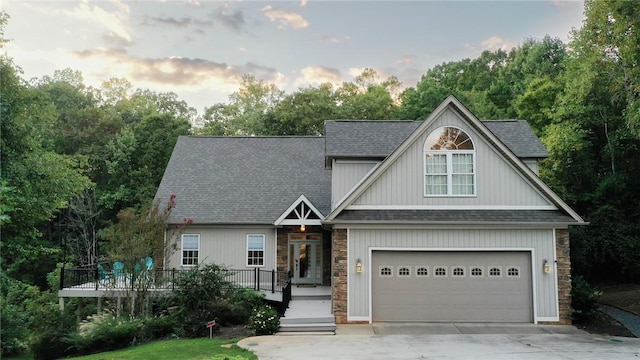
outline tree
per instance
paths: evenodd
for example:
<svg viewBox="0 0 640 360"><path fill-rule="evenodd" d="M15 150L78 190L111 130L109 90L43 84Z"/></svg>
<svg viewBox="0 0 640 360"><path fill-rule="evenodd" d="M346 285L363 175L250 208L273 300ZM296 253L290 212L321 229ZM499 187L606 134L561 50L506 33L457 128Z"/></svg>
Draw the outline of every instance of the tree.
<svg viewBox="0 0 640 360"><path fill-rule="evenodd" d="M2 171L0 175L0 182L11 191L4 191L3 197L11 207L4 212L5 222L2 226L2 255L3 267L10 275L45 287L44 275L56 261L55 255L59 253L59 247L48 239L42 237L42 229L54 217L58 210L66 207L69 199L75 196L91 185L90 179L83 174L87 164L83 158L61 155L43 148L41 141L42 125L38 120L43 108L49 107L47 103L33 101L31 90L19 76L19 70L8 57L2 56L0 60L0 93L1 143L2 151L1 155Z"/></svg>
<svg viewBox="0 0 640 360"><path fill-rule="evenodd" d="M204 119L204 123L202 128L197 131L202 135L261 135L266 133L264 122L265 115L277 105L284 96L284 92L280 90L273 84L267 84L251 75L244 75L239 90L230 95L228 104L216 104L205 109Z"/></svg>

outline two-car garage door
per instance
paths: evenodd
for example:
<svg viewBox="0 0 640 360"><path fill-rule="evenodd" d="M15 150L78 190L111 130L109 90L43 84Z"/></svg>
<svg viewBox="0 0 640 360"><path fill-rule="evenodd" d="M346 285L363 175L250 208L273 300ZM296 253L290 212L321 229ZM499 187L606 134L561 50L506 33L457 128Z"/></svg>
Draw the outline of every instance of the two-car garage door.
<svg viewBox="0 0 640 360"><path fill-rule="evenodd" d="M457 252L374 251L372 257L372 299L373 321L396 321L409 322L413 321L454 322L532 322L533 317L531 267L531 252L494 252L476 251Z"/></svg>

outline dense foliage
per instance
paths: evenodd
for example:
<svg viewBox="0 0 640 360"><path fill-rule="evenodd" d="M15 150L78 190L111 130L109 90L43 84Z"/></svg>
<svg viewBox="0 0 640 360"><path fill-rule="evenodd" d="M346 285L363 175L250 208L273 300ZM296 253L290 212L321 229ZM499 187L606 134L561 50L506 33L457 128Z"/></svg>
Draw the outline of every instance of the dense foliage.
<svg viewBox="0 0 640 360"><path fill-rule="evenodd" d="M640 278L640 164L637 153L640 149L640 2L586 0L584 26L574 31L568 45L555 38L529 39L509 51L485 51L476 58L449 62L427 69L418 84L405 90L394 76L382 80L374 70L367 69L353 80L336 87L329 84L301 88L289 94L248 74L226 103L213 104L200 116L174 93L160 93L134 88L125 79L109 79L97 88L85 86L81 73L68 68L38 79L24 80L20 67L6 54L0 56L0 206L2 289L2 355L23 350L31 342L62 335L54 329L75 316L55 310L55 295L46 277L61 263L94 264L101 258L112 257L131 263L144 256L162 257L156 252L159 238L147 221L153 197L178 136L192 134L215 135L320 135L326 119L424 119L449 93L454 95L481 119L526 118L552 155L541 164L541 177L591 225L570 229L573 272L591 282L639 282ZM197 322L210 316L229 323L248 321L249 312L242 312L242 319L221 318L224 312L237 309L239 300L255 303L236 293L237 299L216 304L192 302L191 327L180 330L195 336L204 330ZM7 40L2 37L9 15L0 10L0 49ZM75 319L91 309L78 299ZM127 242L134 238L147 239L134 246ZM185 298L195 299L196 294L177 294Z"/></svg>

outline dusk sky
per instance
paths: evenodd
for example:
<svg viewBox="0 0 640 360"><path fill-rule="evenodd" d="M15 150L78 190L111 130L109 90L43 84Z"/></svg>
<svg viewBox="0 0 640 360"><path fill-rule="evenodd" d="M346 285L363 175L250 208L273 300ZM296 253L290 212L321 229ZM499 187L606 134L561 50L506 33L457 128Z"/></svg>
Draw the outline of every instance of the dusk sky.
<svg viewBox="0 0 640 360"><path fill-rule="evenodd" d="M414 86L428 69L439 63L477 57L484 50L510 49L528 38L540 39L547 34L567 42L572 28L579 28L583 19L583 2L566 0L546 1L308 1L254 1L160 0L132 1L112 0L94 1L0 0L1 6L11 17L4 36L12 40L4 49L24 71L24 78L40 77L68 67L82 72L87 85L99 87L104 80L115 77L126 78L137 88L147 88L158 92L173 91L201 113L204 107L228 100L228 95L237 90L243 74L251 74L290 93L298 88L328 82L338 85L345 81L350 81L366 67L374 68L383 78L394 75L406 86Z"/></svg>

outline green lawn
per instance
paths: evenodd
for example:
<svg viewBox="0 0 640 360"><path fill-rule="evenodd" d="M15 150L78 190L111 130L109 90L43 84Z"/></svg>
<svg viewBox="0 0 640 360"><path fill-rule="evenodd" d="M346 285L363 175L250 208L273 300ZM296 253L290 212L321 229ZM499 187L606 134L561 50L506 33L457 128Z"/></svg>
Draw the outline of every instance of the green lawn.
<svg viewBox="0 0 640 360"><path fill-rule="evenodd" d="M71 359L94 360L116 360L121 359L134 360L138 359L143 360L153 359L154 360L184 359L231 360L258 360L257 356L251 352L240 348L235 345L238 340L226 340L203 338L197 339L187 339L159 341L116 351L107 352L73 358Z"/></svg>

